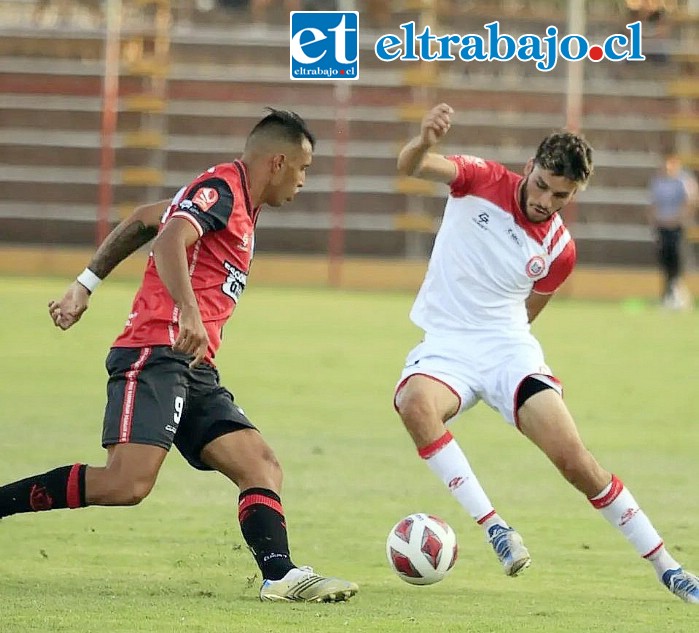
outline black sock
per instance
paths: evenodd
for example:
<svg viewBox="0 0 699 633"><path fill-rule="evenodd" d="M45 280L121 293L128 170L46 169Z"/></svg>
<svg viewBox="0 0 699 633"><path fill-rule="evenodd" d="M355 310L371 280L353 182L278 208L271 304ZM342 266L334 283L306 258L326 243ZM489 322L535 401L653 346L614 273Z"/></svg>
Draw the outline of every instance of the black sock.
<svg viewBox="0 0 699 633"><path fill-rule="evenodd" d="M65 508L77 508L86 506L85 495L85 476L86 464L75 464L71 466L63 466L42 474L35 475L25 479L0 487L0 518L20 513L43 511Z"/></svg>
<svg viewBox="0 0 699 633"><path fill-rule="evenodd" d="M279 496L269 489L259 488L250 488L240 493L238 515L242 533L245 540L251 550L264 579L277 580L283 577L291 569L295 567L290 558L286 525Z"/></svg>

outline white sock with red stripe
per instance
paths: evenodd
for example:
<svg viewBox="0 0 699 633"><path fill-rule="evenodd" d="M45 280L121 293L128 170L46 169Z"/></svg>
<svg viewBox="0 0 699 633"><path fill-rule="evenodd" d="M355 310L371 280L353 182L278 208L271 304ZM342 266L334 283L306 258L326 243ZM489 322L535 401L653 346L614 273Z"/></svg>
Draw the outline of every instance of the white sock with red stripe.
<svg viewBox="0 0 699 633"><path fill-rule="evenodd" d="M425 460L430 469L442 480L462 507L486 530L496 523L508 527L506 523L495 511L492 504L477 479L465 455L449 431L445 431L444 435L434 442L418 450L420 457Z"/></svg>
<svg viewBox="0 0 699 633"><path fill-rule="evenodd" d="M662 539L636 501L631 493L617 477L613 475L611 483L597 495L589 500L594 507L599 510L608 522L619 530L641 556L653 564L657 574L661 576L666 570L680 567L679 563L671 556L664 546Z"/></svg>

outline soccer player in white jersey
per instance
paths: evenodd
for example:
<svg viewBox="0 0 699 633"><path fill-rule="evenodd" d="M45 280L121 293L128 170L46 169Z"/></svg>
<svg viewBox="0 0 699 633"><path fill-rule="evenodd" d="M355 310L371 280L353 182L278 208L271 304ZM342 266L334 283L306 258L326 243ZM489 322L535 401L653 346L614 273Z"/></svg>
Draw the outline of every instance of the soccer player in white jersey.
<svg viewBox="0 0 699 633"><path fill-rule="evenodd" d="M482 399L538 446L571 484L628 540L635 550L653 566L662 584L685 602L699 604L699 578L683 569L667 550L659 534L620 479L602 467L584 445L561 395L561 385L546 365L541 347L529 327L575 266L575 245L558 212L587 184L593 169L591 148L581 136L568 132L553 133L544 139L520 176L497 163L466 155L444 156L430 150L449 131L452 108L445 103L433 107L423 118L420 134L405 144L398 157L399 172L449 184L450 192L427 272L411 312L411 320L425 332L423 341L409 353L395 396L395 406L420 455L485 532L507 575L515 576L530 564L530 555L521 538L495 510L471 468L466 457L445 424Z"/></svg>

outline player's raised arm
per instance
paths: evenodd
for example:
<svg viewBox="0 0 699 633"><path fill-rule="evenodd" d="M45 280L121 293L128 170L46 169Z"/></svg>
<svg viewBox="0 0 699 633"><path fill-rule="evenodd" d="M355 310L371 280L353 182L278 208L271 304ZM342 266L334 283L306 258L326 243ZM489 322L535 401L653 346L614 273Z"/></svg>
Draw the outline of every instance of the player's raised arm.
<svg viewBox="0 0 699 633"><path fill-rule="evenodd" d="M397 166L400 174L408 176L415 176L448 184L454 181L458 172L454 163L440 154L429 151L447 134L451 124L450 118L454 111L448 104L443 103L434 107L423 117L420 134L409 141L402 149L399 154Z"/></svg>
<svg viewBox="0 0 699 633"><path fill-rule="evenodd" d="M158 202L140 206L111 232L98 248L88 266L68 288L61 299L48 302L49 313L55 325L65 331L79 320L87 309L90 294L97 286L118 264L153 238L157 233L161 216L169 203L168 199Z"/></svg>

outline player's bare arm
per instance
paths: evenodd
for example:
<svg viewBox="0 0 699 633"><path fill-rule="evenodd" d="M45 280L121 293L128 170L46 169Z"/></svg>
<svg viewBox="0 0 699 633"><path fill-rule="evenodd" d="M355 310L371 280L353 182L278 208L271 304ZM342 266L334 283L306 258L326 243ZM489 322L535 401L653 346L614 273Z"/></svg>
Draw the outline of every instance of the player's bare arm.
<svg viewBox="0 0 699 633"><path fill-rule="evenodd" d="M103 279L122 261L156 236L162 215L169 204L170 200L164 200L138 207L131 215L120 223L108 236L98 249L88 267L99 277Z"/></svg>
<svg viewBox="0 0 699 633"><path fill-rule="evenodd" d="M190 364L190 368L196 366L204 359L209 343L208 337L190 280L187 256L187 248L199 240L199 235L194 227L188 220L181 218L172 218L167 223L153 244L153 256L159 276L179 310L179 334L173 346L174 350L194 357Z"/></svg>
<svg viewBox="0 0 699 633"><path fill-rule="evenodd" d="M439 153L429 151L447 134L451 124L451 116L454 111L448 104L443 103L434 107L423 117L420 134L409 141L402 149L398 158L398 170L402 175L413 176L444 183L449 184L456 178L457 172L456 165Z"/></svg>
<svg viewBox="0 0 699 633"><path fill-rule="evenodd" d="M169 201L165 200L140 206L127 218L122 221L104 240L95 253L87 268L99 280L105 279L119 263L156 236L163 211L167 208ZM77 279L69 285L63 297L59 300L53 300L48 303L49 313L55 325L65 331L79 321L88 307L90 290Z"/></svg>
<svg viewBox="0 0 699 633"><path fill-rule="evenodd" d="M553 293L549 294L543 294L532 291L525 303L529 322L531 324L546 306L553 296Z"/></svg>

